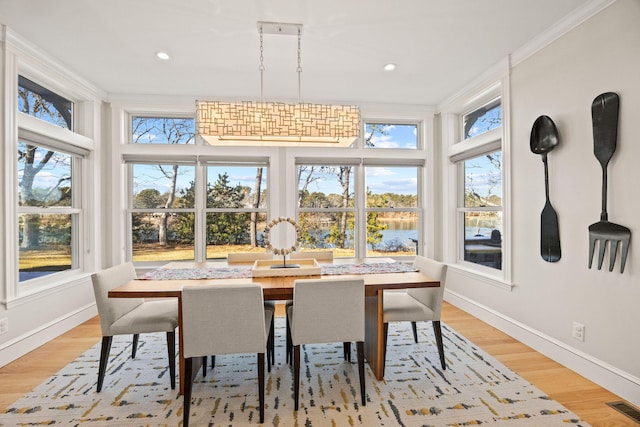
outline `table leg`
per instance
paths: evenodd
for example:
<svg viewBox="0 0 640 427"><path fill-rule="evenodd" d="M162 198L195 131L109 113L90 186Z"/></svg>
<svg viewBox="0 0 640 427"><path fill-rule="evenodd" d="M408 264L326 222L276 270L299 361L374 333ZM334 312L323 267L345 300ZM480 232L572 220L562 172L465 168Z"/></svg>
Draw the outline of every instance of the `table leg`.
<svg viewBox="0 0 640 427"><path fill-rule="evenodd" d="M184 391L185 366L183 337L182 328L183 317L182 316L182 308L181 297L178 297L178 329L179 327L178 336L178 351L179 353L178 358L179 370L179 392L178 396L183 395Z"/></svg>
<svg viewBox="0 0 640 427"><path fill-rule="evenodd" d="M365 356L377 380L383 380L384 362L384 349L382 346L384 342L383 337L384 330L383 326L383 291L378 291L374 296L365 296Z"/></svg>

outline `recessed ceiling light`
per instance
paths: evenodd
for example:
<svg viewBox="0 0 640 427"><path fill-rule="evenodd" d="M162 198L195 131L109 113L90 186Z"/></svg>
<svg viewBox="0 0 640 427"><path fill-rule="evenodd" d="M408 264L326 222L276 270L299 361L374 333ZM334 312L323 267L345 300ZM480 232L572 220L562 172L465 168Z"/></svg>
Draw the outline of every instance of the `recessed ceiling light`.
<svg viewBox="0 0 640 427"><path fill-rule="evenodd" d="M169 60L170 58L170 57L167 52L159 51L157 53L156 51L156 56L160 59L165 60Z"/></svg>
<svg viewBox="0 0 640 427"><path fill-rule="evenodd" d="M387 71L391 71L395 69L396 68L396 64L391 63L384 65L384 70Z"/></svg>

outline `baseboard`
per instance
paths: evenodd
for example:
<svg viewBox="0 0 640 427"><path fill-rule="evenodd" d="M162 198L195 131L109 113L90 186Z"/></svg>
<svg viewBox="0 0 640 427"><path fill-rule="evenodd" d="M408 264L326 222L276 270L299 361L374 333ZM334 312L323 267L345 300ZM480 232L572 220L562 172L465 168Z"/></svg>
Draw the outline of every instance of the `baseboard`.
<svg viewBox="0 0 640 427"><path fill-rule="evenodd" d="M494 310L453 291L445 290L445 297L446 301L525 344L539 352L635 405L640 407L640 379L630 374L576 349L558 340L504 315Z"/></svg>
<svg viewBox="0 0 640 427"><path fill-rule="evenodd" d="M97 309L95 303L90 303L61 317L53 320L33 330L27 332L11 340L0 345L0 367L4 366L28 353L60 335L66 332L97 315Z"/></svg>

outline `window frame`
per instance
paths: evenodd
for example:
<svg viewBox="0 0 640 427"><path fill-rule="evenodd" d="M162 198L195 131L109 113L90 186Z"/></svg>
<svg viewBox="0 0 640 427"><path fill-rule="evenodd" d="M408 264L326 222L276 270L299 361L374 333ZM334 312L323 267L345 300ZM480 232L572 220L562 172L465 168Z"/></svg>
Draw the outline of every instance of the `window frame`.
<svg viewBox="0 0 640 427"><path fill-rule="evenodd" d="M446 193L443 197L446 208L443 224L444 233L443 248L445 261L453 268L467 274L484 278L480 283L487 283L509 291L513 288L511 266L511 233L510 172L509 105L509 84L508 71L478 85L442 108L442 128L444 148L444 174ZM471 210L485 210L490 208L464 208L464 162L495 151L500 151L502 155L502 219L503 223L502 242L502 269L496 269L464 260L465 231L464 226L464 212ZM502 125L464 140L463 129L463 117L473 111L482 107L499 98L502 105Z"/></svg>
<svg viewBox="0 0 640 427"><path fill-rule="evenodd" d="M6 133L5 158L11 159L3 176L9 190L5 196L6 203L11 207L6 212L5 223L7 227L7 234L4 245L5 263L6 268L4 273L5 291L2 303L9 309L77 284L86 278L86 272L95 266L96 246L91 238L96 220L88 216L96 200L91 190L95 182L91 173L96 143L93 138L86 136L94 133L92 117L97 113L98 98L91 92L71 81L65 83L42 73L34 67L28 66L19 59L14 58L13 67L5 68L8 82L14 83L5 87L7 97L10 101L5 104L8 129ZM18 218L20 214L27 211L18 207L18 166L16 153L19 141L40 146L74 156L74 169L73 190L77 203L74 207L60 208L77 216L76 229L72 231L72 252L75 256L75 262L71 269L24 281L19 282L19 249ZM73 103L73 111L72 130L58 126L31 115L18 111L18 89L19 75ZM47 208L50 214L53 208Z"/></svg>

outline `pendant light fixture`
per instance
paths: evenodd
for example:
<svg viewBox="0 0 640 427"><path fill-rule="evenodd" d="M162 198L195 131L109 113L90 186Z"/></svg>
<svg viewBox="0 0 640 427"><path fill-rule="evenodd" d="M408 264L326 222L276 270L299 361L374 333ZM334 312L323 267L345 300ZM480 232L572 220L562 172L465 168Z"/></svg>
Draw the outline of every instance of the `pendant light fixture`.
<svg viewBox="0 0 640 427"><path fill-rule="evenodd" d="M328 146L349 146L360 136L360 114L358 106L303 103L301 97L301 50L302 24L295 24L264 22L257 22L260 39L260 101L225 102L215 101L196 101L196 132L210 144L216 145L225 144L229 145ZM263 101L263 76L265 70L263 56L263 34L297 35L298 40L297 57L298 89L298 103L267 102Z"/></svg>

